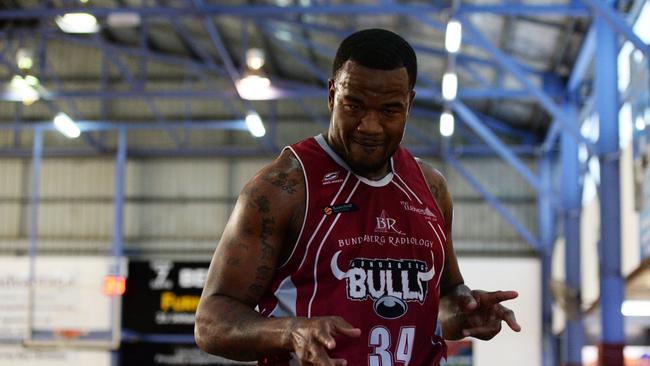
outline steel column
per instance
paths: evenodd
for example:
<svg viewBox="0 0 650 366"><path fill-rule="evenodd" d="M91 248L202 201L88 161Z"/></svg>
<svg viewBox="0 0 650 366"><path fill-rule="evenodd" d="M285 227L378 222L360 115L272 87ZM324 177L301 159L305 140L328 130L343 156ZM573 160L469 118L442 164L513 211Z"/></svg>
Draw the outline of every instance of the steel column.
<svg viewBox="0 0 650 366"><path fill-rule="evenodd" d="M538 174L540 178L541 188L537 195L539 235L542 274L541 278L542 306L542 366L551 366L555 365L556 354L554 337L552 331L552 316L553 312L550 289L551 272L552 262L552 255L555 237L555 213L552 203L552 162L550 153L543 153L538 160Z"/></svg>
<svg viewBox="0 0 650 366"><path fill-rule="evenodd" d="M115 159L115 167L113 205L113 232L111 252L112 256L112 268L109 269L109 275L118 276L124 276L126 272L126 268L122 268L122 262L124 243L123 225L124 219L124 198L125 170L127 150L127 130L121 127L118 131L117 149ZM116 323L115 315L119 314L120 298L114 295L111 304L111 325ZM111 361L113 366L117 366L119 359L119 353L115 350L111 350ZM112 329L112 337L118 340L118 336L114 332L120 332L120 326L116 329ZM118 307L117 312L115 307Z"/></svg>
<svg viewBox="0 0 650 366"><path fill-rule="evenodd" d="M118 131L117 149L115 159L114 187L113 204L113 222L112 255L116 258L120 258L123 253L123 229L124 188L125 169L127 150L127 128L120 128Z"/></svg>
<svg viewBox="0 0 650 366"><path fill-rule="evenodd" d="M584 334L582 318L580 310L581 300L580 292L581 284L581 263L580 220L582 205L580 183L580 168L578 156L578 145L572 137L564 130L560 135L561 153L561 161L562 177L561 194L563 206L563 223L565 243L565 282L571 293L577 294L576 303L567 316L565 335L563 339L563 346L562 365L567 366L575 366L582 365L581 351L584 344ZM566 105L565 108L568 114L574 117L576 125L578 125L577 114L573 105Z"/></svg>
<svg viewBox="0 0 650 366"><path fill-rule="evenodd" d="M601 336L599 366L623 366L624 326L621 308L624 295L624 283L621 274L620 176L619 171L620 156L619 143L617 65L618 43L616 34L603 19L595 18L598 57L596 57L595 88L595 98L599 119L599 154L601 178L600 183L600 222L601 226L600 251L600 288L602 332Z"/></svg>

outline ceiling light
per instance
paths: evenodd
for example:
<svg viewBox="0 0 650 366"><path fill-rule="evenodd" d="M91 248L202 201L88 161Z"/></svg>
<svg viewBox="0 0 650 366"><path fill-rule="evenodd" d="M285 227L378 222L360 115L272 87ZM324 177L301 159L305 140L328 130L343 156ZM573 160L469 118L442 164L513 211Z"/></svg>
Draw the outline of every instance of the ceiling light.
<svg viewBox="0 0 650 366"><path fill-rule="evenodd" d="M255 112L251 111L246 116L245 120L247 127L252 135L257 138L261 137L265 135L265 129L262 121L259 115Z"/></svg>
<svg viewBox="0 0 650 366"><path fill-rule="evenodd" d="M455 99L457 94L457 88L458 84L457 79L457 75L451 72L447 72L443 75L442 84L442 94L444 99L450 101Z"/></svg>
<svg viewBox="0 0 650 366"><path fill-rule="evenodd" d="M646 300L625 300L622 305L621 309L621 313L625 316L650 316L650 301Z"/></svg>
<svg viewBox="0 0 650 366"><path fill-rule="evenodd" d="M642 116L638 116L636 119L635 124L636 129L640 131L644 130L646 126L646 124Z"/></svg>
<svg viewBox="0 0 650 366"><path fill-rule="evenodd" d="M258 48L252 48L247 51L246 56L246 62L248 67L253 70L258 70L264 65L265 61L265 55L263 50Z"/></svg>
<svg viewBox="0 0 650 366"><path fill-rule="evenodd" d="M462 24L457 20L450 20L447 25L446 29L445 40L445 46L447 51L451 53L455 53L459 51L462 39Z"/></svg>
<svg viewBox="0 0 650 366"><path fill-rule="evenodd" d="M23 102L26 105L31 105L36 101L40 99L40 94L36 88L39 84L37 79L32 76L28 76L25 78L19 75L15 75L12 79L9 84L7 91L11 100ZM34 85L34 78L36 82Z"/></svg>
<svg viewBox="0 0 650 366"><path fill-rule="evenodd" d="M95 33L99 31L99 25L96 18L92 14L84 13L68 13L61 16L57 16L55 20L56 23L63 32L68 33L84 34L85 33Z"/></svg>
<svg viewBox="0 0 650 366"><path fill-rule="evenodd" d="M243 99L250 100L261 100L267 98L270 90L271 83L269 79L261 75L255 74L248 74L243 78L236 82L236 87L239 94Z"/></svg>
<svg viewBox="0 0 650 366"><path fill-rule="evenodd" d="M442 136L446 137L450 137L454 132L454 124L455 122L453 114L452 115L449 111L445 111L441 114L440 119L440 132Z"/></svg>
<svg viewBox="0 0 650 366"><path fill-rule="evenodd" d="M108 14L106 18L106 24L112 28L133 28L139 26L141 23L141 19L140 15L136 12L113 12Z"/></svg>
<svg viewBox="0 0 650 366"><path fill-rule="evenodd" d="M53 122L57 130L67 137L70 138L76 138L80 136L80 129L72 119L66 114L62 112L60 112L54 117Z"/></svg>
<svg viewBox="0 0 650 366"><path fill-rule="evenodd" d="M30 49L24 48L19 48L16 53L16 62L18 67L22 70L27 70L32 68L33 64L33 53Z"/></svg>

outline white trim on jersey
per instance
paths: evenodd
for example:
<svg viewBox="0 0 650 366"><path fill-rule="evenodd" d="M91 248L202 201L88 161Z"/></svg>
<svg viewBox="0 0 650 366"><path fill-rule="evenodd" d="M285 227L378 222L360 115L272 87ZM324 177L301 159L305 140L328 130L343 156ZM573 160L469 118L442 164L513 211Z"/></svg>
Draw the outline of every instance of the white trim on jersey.
<svg viewBox="0 0 650 366"><path fill-rule="evenodd" d="M316 141L319 145L336 163L350 172L352 172L352 170L346 162L330 147L322 134L320 134L314 137ZM393 179L394 174L393 163L393 158L391 157L390 161L391 167L391 171L385 176L379 180L371 180L367 178L354 174L360 181L370 186L375 187L381 187L385 186L390 183Z"/></svg>
<svg viewBox="0 0 650 366"><path fill-rule="evenodd" d="M438 222L437 225L440 230L441 234L445 240L446 241L447 239L445 233L443 229Z"/></svg>
<svg viewBox="0 0 650 366"><path fill-rule="evenodd" d="M300 269L304 263L311 244L314 238L319 231L323 223L328 216L323 214L322 218L314 231L307 244L304 252L303 257L297 269ZM332 206L345 187L348 180L351 175L349 171L345 179L341 185L339 190L330 203Z"/></svg>
<svg viewBox="0 0 650 366"><path fill-rule="evenodd" d="M443 242L440 238L437 231L433 225L430 221L427 221L427 222L434 232L438 239L441 248L442 258L441 268L439 273L439 277L436 283L436 287L438 287L442 276L442 274L444 271L446 258L445 249ZM436 226L440 227L439 225ZM446 239L445 242L446 244Z"/></svg>
<svg viewBox="0 0 650 366"><path fill-rule="evenodd" d="M285 261L278 268L278 269L282 268L289 263L302 237L305 224L307 219L307 215L309 207L309 198L310 200L309 191L309 185L306 170L302 161L298 155L292 147L288 146L284 149L289 149L299 162L301 166L303 173L305 184L306 199L305 204L305 208L303 220L301 228L298 236L295 242L291 253Z"/></svg>
<svg viewBox="0 0 650 366"><path fill-rule="evenodd" d="M406 183L396 172L395 175L398 179L404 186L417 200L420 205L423 205L423 203L420 199ZM425 182L426 184L426 179Z"/></svg>
<svg viewBox="0 0 650 366"><path fill-rule="evenodd" d="M314 278L314 286L312 296L309 302L308 307L308 317L311 317L311 307L316 295L318 286L317 271L319 262L319 258L321 250L330 233L336 224L342 213L338 213L322 240L317 251L314 263L314 272L313 270ZM353 188L347 198L345 202L349 202L351 198L356 191L360 183L360 179Z"/></svg>
<svg viewBox="0 0 650 366"><path fill-rule="evenodd" d="M274 294L278 301L275 308L273 310L269 315L269 317L294 317L298 314L296 313L297 301L297 289L291 280L291 276L287 276L280 284Z"/></svg>
<svg viewBox="0 0 650 366"><path fill-rule="evenodd" d="M393 180L392 183L397 187L405 194L409 201L412 201L412 199L408 193L398 184L397 184L395 180Z"/></svg>

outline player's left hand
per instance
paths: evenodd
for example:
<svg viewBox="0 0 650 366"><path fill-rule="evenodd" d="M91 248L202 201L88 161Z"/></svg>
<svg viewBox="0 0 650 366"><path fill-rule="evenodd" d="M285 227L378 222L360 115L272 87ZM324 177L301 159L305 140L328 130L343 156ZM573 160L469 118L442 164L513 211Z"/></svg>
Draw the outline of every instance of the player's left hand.
<svg viewBox="0 0 650 366"><path fill-rule="evenodd" d="M466 321L463 327L462 332L463 336L468 337L474 337L483 340L487 340L491 339L500 332L502 320L509 326L514 331L519 332L522 328L517 322L513 311L505 306L501 305L501 302L513 299L519 296L516 291L498 291L490 292L479 290L471 290L459 295L459 310L464 314Z"/></svg>

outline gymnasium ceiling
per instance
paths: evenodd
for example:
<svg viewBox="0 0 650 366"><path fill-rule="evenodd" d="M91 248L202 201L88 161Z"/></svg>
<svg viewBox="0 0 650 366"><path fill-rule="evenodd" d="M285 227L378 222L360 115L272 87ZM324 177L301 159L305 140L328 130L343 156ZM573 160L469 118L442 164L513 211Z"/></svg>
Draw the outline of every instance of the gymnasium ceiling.
<svg viewBox="0 0 650 366"><path fill-rule="evenodd" d="M444 45L444 32L452 4L444 1L248 0L89 0L86 4L75 0L4 0L0 2L0 82L6 85L17 74L37 76L42 86L42 99L28 106L10 99L7 93L0 94L0 124L19 126L22 130L0 131L0 151L7 154L30 153L30 126L50 121L61 110L76 120L91 124L102 121L125 126L150 126L129 133L129 149L143 153L162 152L172 154L239 155L271 153L293 140L324 130L328 122L325 89L337 44L352 31L373 26L396 30L414 45L420 62L416 101L405 141L422 154L437 155L441 141L437 123L444 104L440 94L441 77L449 65ZM558 103L592 18L584 4L562 0L533 0L500 3L488 0L462 1L457 11L463 18L463 44L454 64L459 82L458 100L516 152L532 154L543 140L552 119L531 92L493 54L500 53L535 85ZM262 71L270 78L275 92L267 100L247 101L239 96L233 82L246 72L245 53L251 47L263 49L267 59ZM115 133L91 130L75 141L46 135L46 148L81 148L78 153L106 153L115 149ZM101 28L97 34L76 35L63 33L55 23L56 16L81 10L96 15ZM484 142L464 123L459 123L449 144L459 152L489 151ZM247 110L254 110L262 116L269 132L266 137L255 141L241 126ZM34 53L34 66L26 72L16 68L15 53L24 47ZM619 10L625 11L632 4L621 0ZM485 46L478 38L489 41L497 51Z"/></svg>

